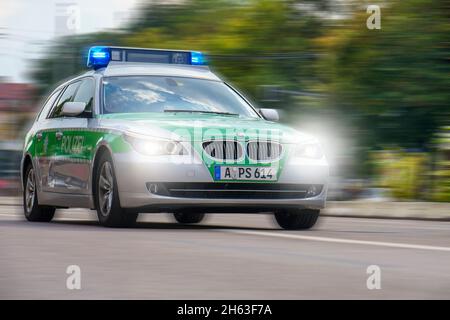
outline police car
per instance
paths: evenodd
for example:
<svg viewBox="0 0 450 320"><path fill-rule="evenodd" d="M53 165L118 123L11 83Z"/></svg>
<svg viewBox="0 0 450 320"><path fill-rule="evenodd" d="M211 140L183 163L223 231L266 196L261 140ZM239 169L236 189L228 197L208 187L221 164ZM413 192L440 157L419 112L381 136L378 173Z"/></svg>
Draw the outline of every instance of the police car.
<svg viewBox="0 0 450 320"><path fill-rule="evenodd" d="M273 213L279 225L286 229L307 229L314 225L326 201L328 174L328 164L318 142L313 137L277 123L278 113L272 109L257 109L237 90L217 76L207 67L205 57L201 52L97 46L89 50L87 65L91 70L60 85L49 95L26 137L21 168L24 214L29 221L51 221L56 208L78 207L96 209L100 225L111 227L132 226L140 213L171 212L179 223L199 223L207 213Z"/></svg>

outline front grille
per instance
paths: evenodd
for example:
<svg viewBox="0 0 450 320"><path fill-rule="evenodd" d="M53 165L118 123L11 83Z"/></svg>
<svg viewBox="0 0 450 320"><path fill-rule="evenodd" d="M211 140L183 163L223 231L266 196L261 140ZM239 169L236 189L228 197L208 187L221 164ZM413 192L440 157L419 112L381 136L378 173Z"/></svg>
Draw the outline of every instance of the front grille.
<svg viewBox="0 0 450 320"><path fill-rule="evenodd" d="M266 141L252 141L247 144L247 152L248 158L254 161L273 161L279 159L281 155L282 151L282 145L276 142Z"/></svg>
<svg viewBox="0 0 450 320"><path fill-rule="evenodd" d="M211 141L203 142L202 146L206 154L215 159L223 161L232 160L237 160L241 158L243 154L243 149L240 143L236 141L228 140L215 140Z"/></svg>
<svg viewBox="0 0 450 320"><path fill-rule="evenodd" d="M154 190L151 192L158 195L182 198L200 198L223 199L301 199L313 197L318 195L322 192L323 185L313 184L288 184L250 183L195 183L174 182L170 183L147 183L148 190Z"/></svg>

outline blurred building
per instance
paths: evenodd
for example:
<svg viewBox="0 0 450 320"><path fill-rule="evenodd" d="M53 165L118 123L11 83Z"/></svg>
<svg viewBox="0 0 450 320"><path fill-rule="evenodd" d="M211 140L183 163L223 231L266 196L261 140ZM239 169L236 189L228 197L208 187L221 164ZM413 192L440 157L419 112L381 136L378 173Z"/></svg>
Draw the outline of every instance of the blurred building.
<svg viewBox="0 0 450 320"><path fill-rule="evenodd" d="M0 195L15 195L19 189L19 174L23 140L24 130L36 115L35 105L36 91L33 85L26 83L11 83L0 80Z"/></svg>
<svg viewBox="0 0 450 320"><path fill-rule="evenodd" d="M0 141L8 141L21 139L22 128L29 122L31 118L35 116L35 103L36 91L33 85L25 83L5 83L0 82Z"/></svg>

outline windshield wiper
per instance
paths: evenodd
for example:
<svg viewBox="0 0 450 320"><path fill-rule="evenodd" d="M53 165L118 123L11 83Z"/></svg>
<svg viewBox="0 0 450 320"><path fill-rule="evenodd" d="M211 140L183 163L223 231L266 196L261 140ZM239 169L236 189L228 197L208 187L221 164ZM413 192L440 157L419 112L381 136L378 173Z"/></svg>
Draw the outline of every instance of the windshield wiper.
<svg viewBox="0 0 450 320"><path fill-rule="evenodd" d="M196 113L202 113L215 114L226 115L239 116L239 114L235 113L223 112L215 111L197 110L178 109L165 109L164 112L172 112L177 113L177 112Z"/></svg>

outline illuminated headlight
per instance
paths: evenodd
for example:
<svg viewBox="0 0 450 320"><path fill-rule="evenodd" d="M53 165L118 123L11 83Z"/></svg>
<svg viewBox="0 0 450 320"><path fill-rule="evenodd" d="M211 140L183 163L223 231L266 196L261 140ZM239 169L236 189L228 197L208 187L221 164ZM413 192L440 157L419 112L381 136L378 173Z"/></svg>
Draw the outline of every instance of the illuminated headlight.
<svg viewBox="0 0 450 320"><path fill-rule="evenodd" d="M316 143L308 143L304 144L301 144L297 145L294 155L296 157L302 158L319 159L323 157L324 155L321 147L320 144Z"/></svg>
<svg viewBox="0 0 450 320"><path fill-rule="evenodd" d="M184 148L180 142L168 140L162 140L147 138L139 138L126 135L126 139L133 147L136 151L142 154L150 156L169 155L183 155L187 154L187 150Z"/></svg>

